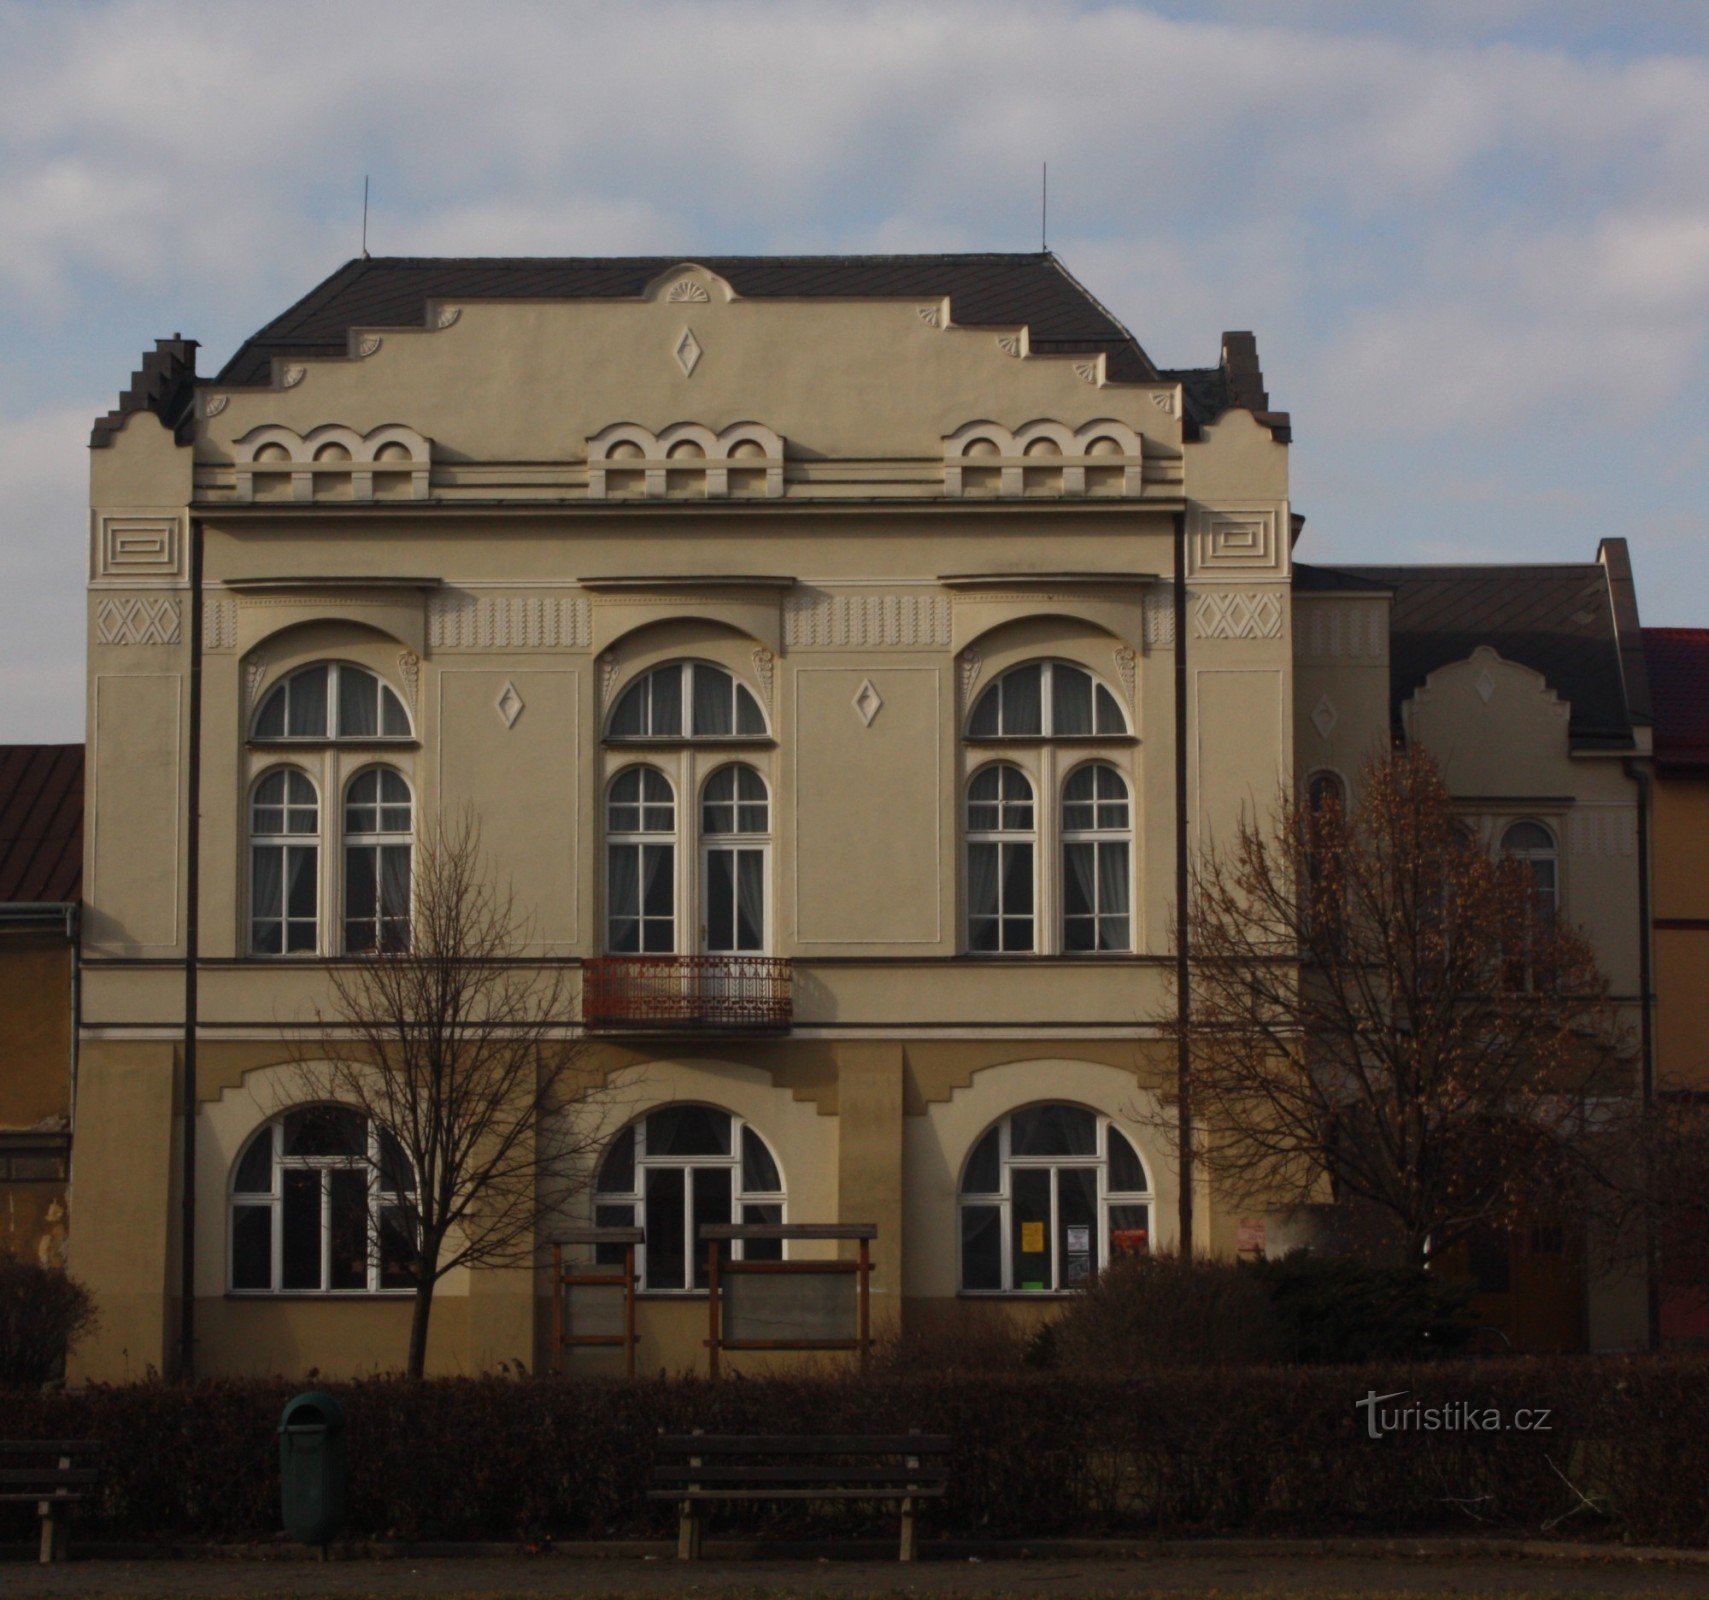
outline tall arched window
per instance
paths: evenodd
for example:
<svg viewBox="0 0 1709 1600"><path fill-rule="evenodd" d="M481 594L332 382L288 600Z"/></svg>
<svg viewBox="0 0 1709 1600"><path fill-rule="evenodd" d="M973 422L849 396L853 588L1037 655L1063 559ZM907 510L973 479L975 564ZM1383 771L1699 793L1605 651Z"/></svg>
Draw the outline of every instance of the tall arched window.
<svg viewBox="0 0 1709 1600"><path fill-rule="evenodd" d="M1003 673L978 697L968 724L968 737L979 740L1018 737L1074 738L1125 735L1130 730L1114 694L1083 668L1059 660L1021 664Z"/></svg>
<svg viewBox="0 0 1709 1600"><path fill-rule="evenodd" d="M612 781L607 800L607 950L619 954L667 954L676 952L676 904L675 797L669 778L653 767L636 766L625 769Z"/></svg>
<svg viewBox="0 0 1709 1600"><path fill-rule="evenodd" d="M729 765L713 773L703 788L701 807L701 844L703 868L702 948L709 953L762 953L766 947L765 907L769 843L769 803L765 784L759 773L748 765Z"/></svg>
<svg viewBox="0 0 1709 1600"><path fill-rule="evenodd" d="M1527 820L1512 823L1502 836L1502 849L1505 854L1524 863L1531 879L1533 914L1544 924L1553 924L1559 909L1558 849L1553 835L1546 827L1534 821Z"/></svg>
<svg viewBox="0 0 1709 1600"><path fill-rule="evenodd" d="M1070 952L1131 950L1131 822L1128 786L1121 774L1110 764L1096 761L1075 769L1065 782L1062 795L1063 913L1063 949Z"/></svg>
<svg viewBox="0 0 1709 1600"><path fill-rule="evenodd" d="M615 1136L600 1166L594 1198L596 1224L606 1226L644 1226L646 1238L637 1255L642 1289L654 1292L705 1288L707 1252L699 1241L699 1228L709 1224L784 1222L785 1190L777 1161L763 1139L742 1118L714 1107L683 1103L661 1107ZM781 1260L781 1240L738 1242L737 1259ZM623 1255L606 1248L599 1259L619 1263Z"/></svg>
<svg viewBox="0 0 1709 1600"><path fill-rule="evenodd" d="M314 783L305 773L293 767L277 767L262 775L252 791L250 810L250 951L262 955L313 954L318 946L319 860L319 805Z"/></svg>
<svg viewBox="0 0 1709 1600"><path fill-rule="evenodd" d="M389 768L370 768L354 777L346 792L344 812L344 949L350 953L405 950L410 942L412 801L409 787L403 776Z"/></svg>
<svg viewBox="0 0 1709 1600"><path fill-rule="evenodd" d="M701 661L672 662L653 669L630 684L619 697L607 723L608 740L671 740L764 737L768 729L754 694L723 668Z"/></svg>
<svg viewBox="0 0 1709 1600"><path fill-rule="evenodd" d="M268 692L254 718L251 736L257 740L370 740L408 738L412 734L408 716L400 697L371 671L344 661L309 665L291 674Z"/></svg>
<svg viewBox="0 0 1709 1600"><path fill-rule="evenodd" d="M230 1186L229 1285L234 1292L323 1294L413 1289L410 1201L414 1189L410 1165L397 1141L354 1109L333 1105L317 1105L290 1111L270 1121L254 1135L236 1162Z"/></svg>
<svg viewBox="0 0 1709 1600"><path fill-rule="evenodd" d="M980 769L968 783L966 816L968 945L975 952L1031 952L1035 947L1035 809L1032 785L1018 766L998 762Z"/></svg>
<svg viewBox="0 0 1709 1600"><path fill-rule="evenodd" d="M1111 1119L1079 1106L1054 1102L1016 1110L986 1131L968 1156L960 1184L960 1278L963 1291L1052 1293L1080 1288L1120 1253L1146 1253L1151 1246L1151 1184L1136 1148Z"/></svg>

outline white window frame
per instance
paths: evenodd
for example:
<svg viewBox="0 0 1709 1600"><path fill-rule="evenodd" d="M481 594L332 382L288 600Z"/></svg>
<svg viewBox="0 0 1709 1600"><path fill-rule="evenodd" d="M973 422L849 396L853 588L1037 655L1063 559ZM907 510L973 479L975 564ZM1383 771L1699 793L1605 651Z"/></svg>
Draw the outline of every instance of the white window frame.
<svg viewBox="0 0 1709 1600"><path fill-rule="evenodd" d="M703 954L760 957L770 954L772 947L771 883L772 797L764 775L749 762L725 762L709 773L700 788L696 811L699 850L698 949ZM728 853L737 859L732 864L732 886L739 899L739 857L745 853L758 856L761 869L761 937L759 947L752 950L714 949L709 921L711 858L714 853ZM706 825L709 787L724 773L733 773L738 790L743 772L751 773L760 784L763 802L732 800L735 826L734 831L715 831ZM757 803L764 803L766 824L764 831L742 831L742 807L751 807Z"/></svg>
<svg viewBox="0 0 1709 1600"><path fill-rule="evenodd" d="M1040 806L1037 779L1017 762L1002 759L985 762L973 770L966 780L961 816L964 835L963 861L967 887L963 932L969 953L981 957L993 957L1037 954L1039 949L1041 925ZM981 801L977 804L998 806L998 828L972 828L973 785L986 774L1006 771L1019 775L1029 788L1032 825L1029 829L1009 829L1002 826L1009 806L1020 805L1021 801ZM1002 948L1007 849L1026 848L1031 854L1031 941L1025 950L1006 950ZM995 846L998 852L997 901L998 949L976 949L972 935L973 908L971 902L972 858L975 847Z"/></svg>
<svg viewBox="0 0 1709 1600"><path fill-rule="evenodd" d="M1094 1241L1092 1273L1102 1272L1109 1265L1112 1206L1147 1206L1148 1252L1156 1249L1157 1216L1154 1180L1138 1140L1110 1116L1071 1101L1043 1101L1019 1107L983 1128L967 1149L958 1178L956 1248L958 1293L968 1296L1020 1296L1030 1299L1059 1298L1080 1293L1079 1287L1061 1285L1063 1266L1058 1245L1060 1181L1052 1178L1049 1229L1053 1284L1044 1290L1025 1290L1014 1285L1013 1227L1014 1223L1012 1172L1019 1169L1096 1168L1098 1226ZM1011 1152L1012 1120L1015 1112L1052 1106L1060 1105L1095 1116L1095 1149L1092 1155L1015 1156ZM999 1212L1001 1286L997 1288L969 1288L965 1280L963 1213L969 1209L994 1208ZM1108 1138L1112 1128L1133 1148L1147 1186L1139 1191L1114 1191L1109 1186ZM998 1192L973 1195L965 1191L967 1168L993 1127L998 1130Z"/></svg>
<svg viewBox="0 0 1709 1600"><path fill-rule="evenodd" d="M263 960L303 959L316 957L322 949L324 842L325 820L322 790L312 774L292 762L266 765L252 780L246 804L245 823L247 839L243 880L245 909L243 947L247 954ZM255 824L261 786L276 775L285 775L287 791L293 774L308 784L313 798L315 828L309 832L261 833ZM280 948L277 952L259 950L256 939L255 872L259 853L275 853L281 856ZM308 949L289 949L289 928L294 919L289 916L289 853L293 850L308 850L313 856L313 878L315 889L315 910L312 918L313 938ZM265 809L302 810L301 802L294 805L287 800L281 807Z"/></svg>
<svg viewBox="0 0 1709 1600"><path fill-rule="evenodd" d="M631 1226L644 1226L647 1188L645 1173L655 1170L675 1168L683 1172L685 1258L685 1287L660 1287L650 1284L646 1243L636 1246L637 1289L643 1294L681 1298L705 1297L709 1290L693 1282L703 1250L693 1228L693 1169L731 1169L731 1220L741 1223L745 1206L757 1205L778 1207L781 1221L788 1222L788 1179L773 1143L740 1114L707 1102L677 1102L650 1108L617 1133L602 1154L590 1203L594 1208L633 1206ZM646 1122L651 1113L672 1107L693 1105L731 1119L730 1155L649 1155L646 1151ZM742 1186L744 1132L751 1128L777 1170L780 1187L777 1191L746 1190ZM630 1132L634 1138L634 1188L628 1194L597 1188L612 1142ZM746 1260L745 1241L732 1241L732 1259ZM782 1260L790 1258L787 1241L780 1242Z"/></svg>
<svg viewBox="0 0 1709 1600"><path fill-rule="evenodd" d="M967 712L964 736L969 742L978 744L1033 740L1080 741L1100 741L1130 739L1133 735L1131 717L1119 694L1095 672L1078 662L1066 659L1041 657L1019 661L998 673L972 700ZM1040 729L1036 732L1013 732L977 733L973 731L974 719L989 696L1002 693L1002 686L1014 673L1034 667L1040 668ZM1080 674L1090 679L1094 729L1096 724L1099 691L1107 695L1121 724L1118 729L1105 731L1059 732L1054 729L1055 711L1054 677L1058 667Z"/></svg>
<svg viewBox="0 0 1709 1600"><path fill-rule="evenodd" d="M613 955L666 957L682 953L681 837L683 824L680 788L670 774L654 763L628 763L612 774L606 785L602 816L604 836L603 863L603 896L604 926L602 948ZM647 810L663 803L641 799L636 802L641 826L634 830L612 828L611 819L616 786L631 773L640 773L644 792L647 773L655 774L670 794L671 824L668 829L646 829ZM661 920L645 915L645 854L648 848L670 851L668 871L671 887L671 935L669 951L648 951L645 938L647 922ZM612 876L613 851L632 850L637 856L636 951L614 950Z"/></svg>
<svg viewBox="0 0 1709 1600"><path fill-rule="evenodd" d="M415 725L406 701L381 673L359 663L338 659L326 659L306 663L285 673L258 698L249 726L249 741L271 747L276 745L363 744L401 744L415 741ZM288 695L293 681L319 668L327 671L326 728L323 732L304 734L263 734L258 731L262 715L274 698L281 693ZM345 734L339 727L342 676L345 671L357 672L376 682L376 732ZM397 734L382 731L388 697L397 707L405 723L405 731Z"/></svg>
<svg viewBox="0 0 1709 1600"><path fill-rule="evenodd" d="M688 743L722 745L771 740L771 726L763 701L738 673L716 662L684 657L660 662L640 672L613 694L603 736L608 744L624 746ZM613 731L618 712L632 693L645 692L648 707L647 722L651 722L652 681L657 674L673 669L681 671L681 695L679 707L679 726L676 731L625 733ZM693 716L696 675L703 671L712 671L731 683L731 732L723 734L694 733ZM753 706L761 724L759 731L741 731L737 725L744 693Z"/></svg>
<svg viewBox="0 0 1709 1600"><path fill-rule="evenodd" d="M406 852L409 880L409 902L405 917L405 950L413 933L416 886L415 870L416 798L413 786L405 773L387 763L368 763L351 774L344 786L339 812L338 873L338 947L346 954L368 954L382 947L377 944L364 951L352 951L349 938L350 918L348 899L350 882L349 855L352 849L367 849L375 853L377 923L386 920L379 914L383 876L380 869L379 851L400 847ZM410 827L400 832L350 830L347 824L354 785L370 774L393 775L405 786ZM375 810L396 809L396 802L389 804L376 797Z"/></svg>
<svg viewBox="0 0 1709 1600"><path fill-rule="evenodd" d="M1058 842L1057 846L1060 892L1056 923L1062 954L1085 957L1129 954L1133 951L1137 910L1134 891L1135 832L1133 783L1126 773L1107 759L1095 758L1074 763L1062 777L1057 789ZM1094 879L1092 921L1095 939L1101 935L1103 923L1116 914L1099 911L1103 881L1105 851L1119 845L1124 853L1127 888L1127 942L1105 949L1095 942L1091 949L1069 949L1067 935L1068 848L1072 845L1089 845L1093 847ZM1067 786L1083 771L1095 774L1101 770L1112 774L1122 787L1121 801L1127 820L1121 827L1103 827L1098 820L1099 809L1118 802L1098 799L1075 804L1091 804L1094 815L1092 828L1070 828L1067 818Z"/></svg>
<svg viewBox="0 0 1709 1600"><path fill-rule="evenodd" d="M415 1292L413 1285L382 1286L379 1235L375 1222L376 1209L398 1191L381 1189L382 1155L378 1125L354 1107L337 1107L365 1120L366 1155L286 1156L283 1151L285 1118L295 1112L313 1110L314 1106L300 1106L272 1117L243 1144L231 1166L227 1182L226 1233L226 1288L228 1295L250 1298L409 1296ZM283 1255L284 1173L297 1170L320 1171L320 1285L316 1287L283 1287ZM333 1171L363 1171L367 1177L367 1214L365 1224L367 1242L366 1287L330 1287L332 1260L331 1184L327 1174ZM237 1287L235 1253L238 1209L270 1208L270 1288ZM235 1187L239 1172L255 1142L265 1137L272 1141L269 1191L239 1194Z"/></svg>

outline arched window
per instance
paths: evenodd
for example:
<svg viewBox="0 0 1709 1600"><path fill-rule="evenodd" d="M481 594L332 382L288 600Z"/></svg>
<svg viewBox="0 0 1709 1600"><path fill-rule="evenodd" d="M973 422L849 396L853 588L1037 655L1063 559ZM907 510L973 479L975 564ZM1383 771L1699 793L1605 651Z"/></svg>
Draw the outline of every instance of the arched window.
<svg viewBox="0 0 1709 1600"><path fill-rule="evenodd" d="M1124 735L1130 730L1114 694L1083 668L1060 661L1031 662L1007 670L979 696L969 720L968 736L976 740L1031 737L1064 738Z"/></svg>
<svg viewBox="0 0 1709 1600"><path fill-rule="evenodd" d="M594 1198L598 1226L644 1226L646 1238L637 1255L642 1289L652 1292L705 1288L707 1252L698 1239L703 1225L732 1223L771 1224L785 1221L785 1191L778 1164L766 1143L744 1119L717 1108L695 1104L663 1106L623 1130L612 1141L600 1167ZM746 1241L735 1246L738 1260L781 1260L782 1241ZM620 1264L623 1252L602 1246L599 1260Z"/></svg>
<svg viewBox="0 0 1709 1600"><path fill-rule="evenodd" d="M407 781L391 768L370 768L355 776L346 791L344 811L344 947L347 953L407 949L410 931L412 799Z"/></svg>
<svg viewBox="0 0 1709 1600"><path fill-rule="evenodd" d="M754 693L723 668L703 662L671 662L649 671L627 687L617 701L608 721L607 738L614 741L655 739L668 740L764 737L768 729Z"/></svg>
<svg viewBox="0 0 1709 1600"><path fill-rule="evenodd" d="M411 726L401 698L371 671L346 662L319 663L297 670L274 687L266 696L254 718L252 736L255 740L379 740L411 737Z"/></svg>
<svg viewBox="0 0 1709 1600"><path fill-rule="evenodd" d="M1526 820L1512 823L1502 836L1502 850L1507 855L1525 863L1531 879L1533 914L1543 923L1552 925L1559 908L1558 851L1555 839L1548 829L1535 821Z"/></svg>
<svg viewBox="0 0 1709 1600"><path fill-rule="evenodd" d="M294 767L276 767L262 775L252 791L250 807L250 921L249 948L253 954L314 954L318 946L319 808L315 786L306 774Z"/></svg>
<svg viewBox="0 0 1709 1600"><path fill-rule="evenodd" d="M966 1291L1051 1293L1081 1288L1118 1253L1145 1253L1150 1249L1152 1192L1146 1170L1132 1142L1109 1119L1083 1107L1060 1103L1031 1106L1007 1115L984 1134L967 1158L960 1185L960 1286Z"/></svg>
<svg viewBox="0 0 1709 1600"><path fill-rule="evenodd" d="M1071 952L1131 950L1131 863L1129 790L1124 777L1109 763L1095 762L1076 768L1065 782L1062 795L1063 913L1063 950Z"/></svg>
<svg viewBox="0 0 1709 1600"><path fill-rule="evenodd" d="M747 765L729 765L714 772L703 788L701 807L701 841L703 868L702 947L708 953L762 953L766 947L765 915L769 825L769 803L765 784L759 773Z"/></svg>
<svg viewBox="0 0 1709 1600"><path fill-rule="evenodd" d="M413 1289L410 1199L414 1192L410 1165L397 1141L357 1111L337 1105L316 1105L287 1112L266 1124L248 1143L235 1165L230 1187L229 1281L232 1291L309 1294Z"/></svg>
<svg viewBox="0 0 1709 1600"><path fill-rule="evenodd" d="M1321 816L1333 809L1346 812L1346 788L1340 776L1332 771L1320 770L1310 776L1307 786L1307 808L1312 815Z"/></svg>
<svg viewBox="0 0 1709 1600"><path fill-rule="evenodd" d="M982 767L968 783L966 812L968 948L976 952L1031 952L1035 947L1035 810L1032 784L1019 768L1005 762Z"/></svg>
<svg viewBox="0 0 1709 1600"><path fill-rule="evenodd" d="M625 769L611 782L607 803L607 949L616 954L671 953L676 951L676 904L675 799L669 779L656 768L637 766Z"/></svg>

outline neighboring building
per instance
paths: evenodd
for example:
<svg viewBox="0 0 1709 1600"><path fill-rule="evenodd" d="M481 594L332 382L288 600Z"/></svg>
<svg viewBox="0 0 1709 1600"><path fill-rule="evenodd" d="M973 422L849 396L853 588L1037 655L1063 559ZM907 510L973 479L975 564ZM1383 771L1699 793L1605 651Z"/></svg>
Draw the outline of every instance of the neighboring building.
<svg viewBox="0 0 1709 1600"><path fill-rule="evenodd" d="M1644 628L1643 637L1654 702L1653 897L1656 1092L1663 1097L1709 1097L1709 629ZM1665 1342L1709 1344L1709 1263L1665 1263L1660 1308L1661 1334Z"/></svg>
<svg viewBox="0 0 1709 1600"><path fill-rule="evenodd" d="M78 910L81 890L84 781L83 746L0 746L0 1250L54 1264L63 1262L67 1231L67 1199L75 1074Z"/></svg>
<svg viewBox="0 0 1709 1600"><path fill-rule="evenodd" d="M327 963L379 936L419 818L468 802L534 915L537 956L576 969L586 1030L638 1115L598 1174L600 1218L645 1222L642 1367L695 1365L706 1321L682 1243L697 1222L730 1216L875 1223L879 1318L918 1326L1043 1309L1122 1248L1178 1244L1171 1152L1139 1113L1168 1105L1176 1075L1169 984L1177 857L1292 783L1346 782L1398 732L1432 746L1491 844L1522 848L1595 940L1618 993L1639 993L1638 790L1623 763L1648 755L1632 589L1620 540L1582 567L1296 568L1286 415L1271 409L1251 335L1227 334L1216 366L1163 370L1050 255L587 261L358 260L344 267L200 380L191 341L162 340L93 437L88 885L74 1268L96 1289L104 1322L76 1364L98 1378L171 1367L187 1292L200 1371L353 1371L401 1364L409 1308L333 1248L366 1191L275 1119L300 1095L282 1038L327 1006ZM547 1361L541 1279L490 1269L445 1281L429 1357L439 1371ZM1584 1335L1601 1346L1642 1341L1642 1298L1621 1283L1591 1293ZM1232 1253L1255 1229L1202 1190L1193 1243ZM194 1084L185 1094L186 992L194 997ZM183 1150L195 1178L185 1273Z"/></svg>

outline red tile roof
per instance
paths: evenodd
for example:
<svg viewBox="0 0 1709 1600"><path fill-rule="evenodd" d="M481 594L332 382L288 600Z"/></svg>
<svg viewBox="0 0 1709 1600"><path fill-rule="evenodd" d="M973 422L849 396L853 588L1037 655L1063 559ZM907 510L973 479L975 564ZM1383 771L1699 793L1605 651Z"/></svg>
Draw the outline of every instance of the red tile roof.
<svg viewBox="0 0 1709 1600"><path fill-rule="evenodd" d="M70 903L81 899L84 746L74 745L0 745L0 903Z"/></svg>
<svg viewBox="0 0 1709 1600"><path fill-rule="evenodd" d="M1709 767L1709 628L1646 628L1642 630L1654 706L1654 751L1661 765Z"/></svg>

